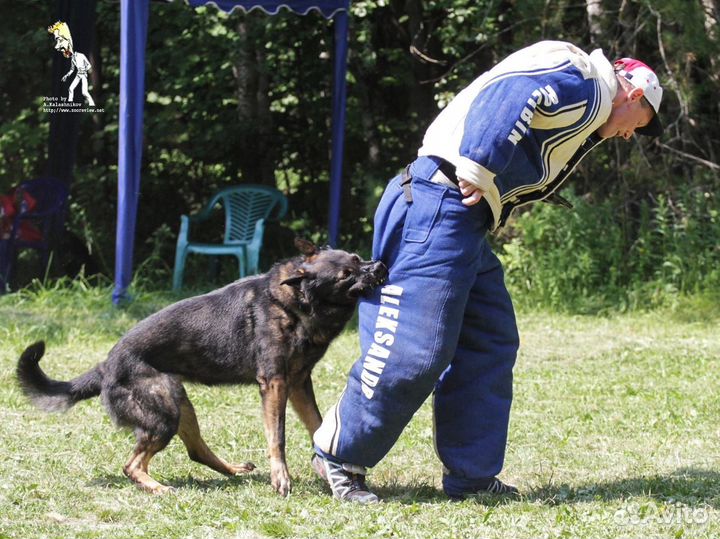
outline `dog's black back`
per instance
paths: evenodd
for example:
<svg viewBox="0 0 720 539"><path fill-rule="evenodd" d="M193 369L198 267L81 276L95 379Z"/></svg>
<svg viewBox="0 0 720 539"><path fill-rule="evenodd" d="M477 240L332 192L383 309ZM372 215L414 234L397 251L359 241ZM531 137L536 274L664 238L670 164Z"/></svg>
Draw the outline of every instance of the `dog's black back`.
<svg viewBox="0 0 720 539"><path fill-rule="evenodd" d="M282 285L288 264L275 266L268 274L244 279L205 295L189 298L174 304L148 317L132 329L110 352L108 362L119 361L125 367L141 360L161 372L179 375L183 380L211 385L220 384L255 383L259 372L268 377L280 373L284 369L295 371L311 368L324 354L331 342L345 326L354 312L355 303L339 304L325 303L320 299L313 307L313 313L307 312L301 290L296 291L289 285ZM289 265L295 268L302 261L295 259Z"/></svg>

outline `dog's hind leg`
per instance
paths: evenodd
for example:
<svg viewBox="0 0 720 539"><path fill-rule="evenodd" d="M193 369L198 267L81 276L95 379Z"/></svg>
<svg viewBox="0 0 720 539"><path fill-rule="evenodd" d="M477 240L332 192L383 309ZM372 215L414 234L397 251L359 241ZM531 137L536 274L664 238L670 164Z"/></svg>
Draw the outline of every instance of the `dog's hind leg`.
<svg viewBox="0 0 720 539"><path fill-rule="evenodd" d="M132 363L127 359L124 363L117 362L115 368L105 380L101 396L112 417L118 425L131 428L135 434L137 442L133 452L123 469L125 475L145 491L158 494L166 492L171 489L161 484L152 478L148 472L149 463L153 456L164 449L177 432L180 414L179 404L185 394L182 385L173 377L159 372L150 366L139 362Z"/></svg>
<svg viewBox="0 0 720 539"><path fill-rule="evenodd" d="M238 474L250 472L255 469L255 465L250 462L239 464L230 464L215 455L209 448L201 436L199 426L193 405L187 397L180 404L180 420L178 434L186 447L189 456L191 460L204 464L212 469L224 474L233 476Z"/></svg>
<svg viewBox="0 0 720 539"><path fill-rule="evenodd" d="M136 432L138 440L132 455L124 467L123 471L127 477L133 481L138 487L148 492L155 494L163 494L173 489L171 487L163 485L151 477L148 472L149 462L153 456L163 449L169 441L150 436L145 433Z"/></svg>

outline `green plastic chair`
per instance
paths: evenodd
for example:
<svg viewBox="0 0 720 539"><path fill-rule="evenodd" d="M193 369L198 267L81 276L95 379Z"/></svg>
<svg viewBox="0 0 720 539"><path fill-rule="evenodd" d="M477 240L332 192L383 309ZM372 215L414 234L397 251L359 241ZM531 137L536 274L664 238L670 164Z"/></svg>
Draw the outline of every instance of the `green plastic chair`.
<svg viewBox="0 0 720 539"><path fill-rule="evenodd" d="M258 273L259 256L262 247L265 225L268 220L278 220L283 218L287 211L287 198L277 189L265 186L247 185L228 187L217 192L201 212L192 216L182 215L177 243L173 281L173 290L178 291L182 286L186 256L191 253L215 256L222 255L232 255L238 259L240 278ZM194 243L190 241L190 224L208 220L218 202L222 204L225 212L225 230L223 244Z"/></svg>

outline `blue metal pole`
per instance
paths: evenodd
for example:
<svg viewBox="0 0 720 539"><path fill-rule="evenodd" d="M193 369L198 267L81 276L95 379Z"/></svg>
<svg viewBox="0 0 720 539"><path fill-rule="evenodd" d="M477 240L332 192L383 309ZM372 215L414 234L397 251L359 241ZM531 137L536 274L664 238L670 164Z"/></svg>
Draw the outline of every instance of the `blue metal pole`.
<svg viewBox="0 0 720 539"><path fill-rule="evenodd" d="M144 91L145 57L149 11L149 0L121 0L120 100L119 113L118 180L118 199L116 241L115 284L112 299L116 305L128 299L127 290L131 281L135 230L140 182L140 173L142 149Z"/></svg>
<svg viewBox="0 0 720 539"><path fill-rule="evenodd" d="M346 104L346 83L348 40L348 12L344 10L339 12L334 16L335 36L334 81L333 104L331 170L329 208L329 244L334 247L338 245L339 234L342 188L342 176L344 145L344 135Z"/></svg>

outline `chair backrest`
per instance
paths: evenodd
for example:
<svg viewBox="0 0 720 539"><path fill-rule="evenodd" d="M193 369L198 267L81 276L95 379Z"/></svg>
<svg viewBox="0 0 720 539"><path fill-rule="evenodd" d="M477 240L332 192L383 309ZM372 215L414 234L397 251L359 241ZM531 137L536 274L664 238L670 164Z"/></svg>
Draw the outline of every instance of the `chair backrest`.
<svg viewBox="0 0 720 539"><path fill-rule="evenodd" d="M68 197L69 193L67 185L59 179L51 177L44 177L31 180L21 183L20 187L27 192L36 200L37 204L33 210L32 214L49 214L58 212L63 209Z"/></svg>
<svg viewBox="0 0 720 539"><path fill-rule="evenodd" d="M270 220L282 219L287 211L287 198L278 190L271 187L259 185L244 185L226 188L219 192L216 197L222 200L225 210L226 222L224 243L249 243L253 238L257 221L261 219Z"/></svg>
<svg viewBox="0 0 720 539"><path fill-rule="evenodd" d="M58 230L62 227L65 206L69 193L67 185L58 179L51 177L45 177L26 181L21 183L19 187L26 192L36 201L31 211L27 211L22 208L14 217L9 240L0 245L0 293L2 293L12 275L19 248L32 248L41 251L43 269L47 267L49 254L52 243L52 232ZM35 237L23 237L23 224L28 221L32 222Z"/></svg>

